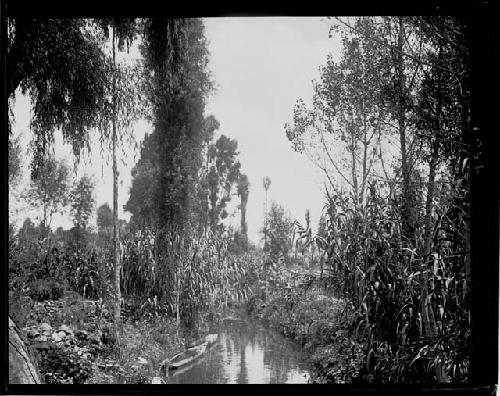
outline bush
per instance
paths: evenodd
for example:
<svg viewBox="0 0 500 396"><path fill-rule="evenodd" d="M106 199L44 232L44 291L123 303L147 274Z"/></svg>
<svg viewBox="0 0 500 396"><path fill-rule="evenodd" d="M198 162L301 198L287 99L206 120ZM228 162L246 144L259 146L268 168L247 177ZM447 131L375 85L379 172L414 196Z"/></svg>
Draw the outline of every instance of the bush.
<svg viewBox="0 0 500 396"><path fill-rule="evenodd" d="M64 292L64 287L60 283L53 279L38 279L33 281L29 284L29 288L28 293L30 297L37 301L53 300L57 300L63 296Z"/></svg>
<svg viewBox="0 0 500 396"><path fill-rule="evenodd" d="M83 384L87 378L91 375L92 371L90 362L78 356L77 354L70 351L65 351L50 342L36 342L30 346L35 352L36 359L41 376L46 384L65 384L69 383L76 384Z"/></svg>
<svg viewBox="0 0 500 396"><path fill-rule="evenodd" d="M26 326L29 318L33 311L34 306L34 302L31 298L20 291L14 290L9 291L9 315L16 324L20 329Z"/></svg>

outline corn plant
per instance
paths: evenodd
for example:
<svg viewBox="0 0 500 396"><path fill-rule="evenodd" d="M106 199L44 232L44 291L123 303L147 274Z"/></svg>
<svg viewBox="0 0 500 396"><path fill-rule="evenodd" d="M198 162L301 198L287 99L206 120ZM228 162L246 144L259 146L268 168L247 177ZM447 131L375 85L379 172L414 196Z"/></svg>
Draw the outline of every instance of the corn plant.
<svg viewBox="0 0 500 396"><path fill-rule="evenodd" d="M458 183L449 183L442 191L433 213L432 255L426 257L424 246L424 231L420 228L417 233L417 244L412 244L402 238L398 201L391 197L384 198L372 193L364 206L355 206L346 196L330 196L326 208L328 216L326 237L312 236L303 228L298 226L299 235L309 243L316 243L324 257L324 261L330 269L330 277L334 279L342 296L349 299L355 308L351 324L352 338L363 341L366 358L366 369L373 373L378 381L419 381L438 382L465 381L468 375L469 295L466 270L468 240L465 232L467 221L467 195Z"/></svg>

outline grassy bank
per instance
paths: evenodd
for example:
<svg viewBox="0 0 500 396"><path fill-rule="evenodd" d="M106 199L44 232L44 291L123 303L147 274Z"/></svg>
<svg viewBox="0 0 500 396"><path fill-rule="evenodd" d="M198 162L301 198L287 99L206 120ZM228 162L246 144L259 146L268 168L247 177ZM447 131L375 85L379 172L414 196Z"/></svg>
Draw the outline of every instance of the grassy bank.
<svg viewBox="0 0 500 396"><path fill-rule="evenodd" d="M255 295L249 300L246 306L248 314L252 317L263 322L304 347L310 358L312 370L310 379L315 383L349 383L368 380L364 375L363 364L364 359L362 345L351 339L349 328L352 317L352 309L346 301L335 297L320 287L314 286L310 287L298 286L285 289L279 288L268 288L267 293L263 292Z"/></svg>

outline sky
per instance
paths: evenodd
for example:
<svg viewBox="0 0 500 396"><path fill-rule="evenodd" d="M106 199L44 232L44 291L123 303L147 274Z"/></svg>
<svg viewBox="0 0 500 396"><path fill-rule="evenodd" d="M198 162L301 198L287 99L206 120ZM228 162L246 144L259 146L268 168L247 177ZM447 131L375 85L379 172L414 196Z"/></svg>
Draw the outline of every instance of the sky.
<svg viewBox="0 0 500 396"><path fill-rule="evenodd" d="M216 83L216 91L209 99L204 115L214 115L220 123L218 135L223 134L237 140L242 171L248 175L250 183L247 217L249 239L256 243L260 242L259 229L263 226L265 193L261 183L264 176L270 177L271 185L268 194L268 202L273 201L284 206L292 217L302 221L306 210L310 209L312 224L316 226L323 206L322 175L306 157L294 152L284 132L284 124L292 120L292 110L297 99L302 98L306 104L310 104L312 99L312 80L319 78L318 68L326 62L328 52L340 56L340 44L337 38L328 38L329 22L324 18L302 17L298 18L278 17L226 17L204 19L210 54L209 68ZM112 203L112 178L111 165L101 158L98 143L94 142L93 154L84 156L77 172L78 177L85 173L94 175L96 183L96 197L98 206L105 202ZM131 181L131 170L138 158L138 153L128 146L119 165L119 216L128 220L131 215L122 209L128 198ZM21 135L23 146L28 147L31 136L29 128L29 100L17 92L14 110L15 121L13 129L15 135ZM19 226L26 216L37 217L37 213L24 207L12 188L9 210L11 218ZM71 148L63 143L59 132L56 136L55 154L59 158L65 158L72 164ZM139 143L151 128L146 121L139 121L134 128L135 138ZM59 225L66 229L73 225L67 213L55 217L52 224L53 230ZM29 182L26 157L24 178L16 192L26 188ZM239 215L233 210L234 216L228 221L239 225ZM138 56L137 49L132 49L130 57ZM234 196L234 205L238 204L238 197Z"/></svg>

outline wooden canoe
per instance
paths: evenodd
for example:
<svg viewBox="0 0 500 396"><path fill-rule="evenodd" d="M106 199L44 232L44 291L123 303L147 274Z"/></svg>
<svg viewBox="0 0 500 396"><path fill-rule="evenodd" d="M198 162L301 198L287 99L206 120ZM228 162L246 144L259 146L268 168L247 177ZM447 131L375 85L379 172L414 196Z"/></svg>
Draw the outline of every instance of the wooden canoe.
<svg viewBox="0 0 500 396"><path fill-rule="evenodd" d="M205 337L203 342L196 346L191 347L182 352L175 355L173 357L162 362L161 366L170 370L175 370L179 368L189 364L201 356L206 352L207 348L214 344L218 338L218 334L210 334Z"/></svg>

